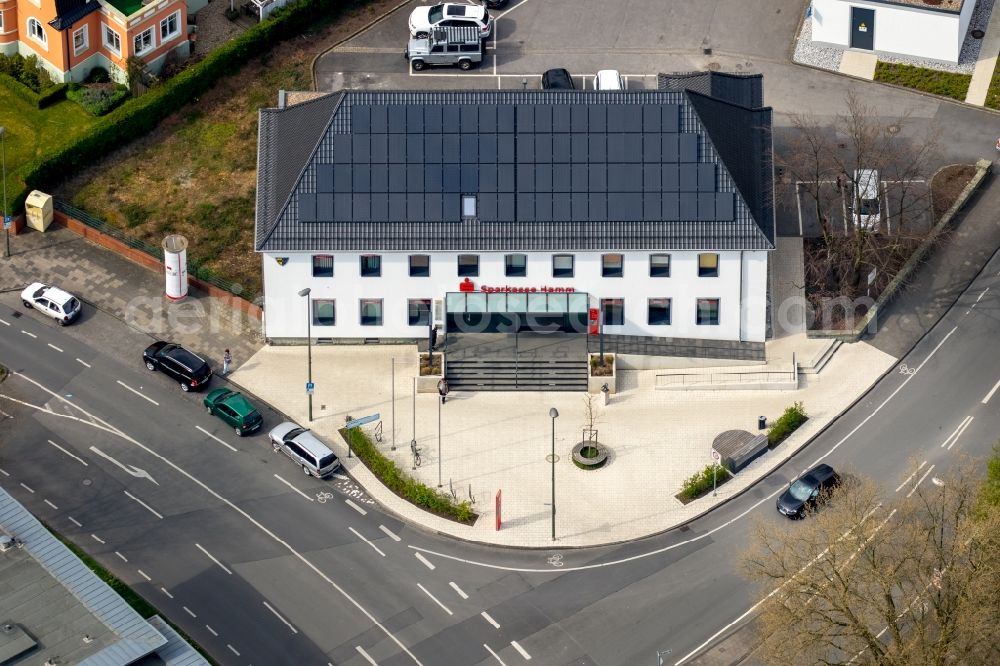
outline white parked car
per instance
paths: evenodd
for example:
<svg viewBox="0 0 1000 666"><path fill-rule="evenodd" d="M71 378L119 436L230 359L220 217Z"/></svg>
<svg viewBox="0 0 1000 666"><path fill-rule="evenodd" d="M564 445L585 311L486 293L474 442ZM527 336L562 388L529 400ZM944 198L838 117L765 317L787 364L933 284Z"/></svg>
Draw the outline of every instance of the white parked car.
<svg viewBox="0 0 1000 666"><path fill-rule="evenodd" d="M857 228L869 231L878 231L881 218L881 187L879 173L876 169L860 169L855 171L854 181L857 189L852 204L854 208L854 221Z"/></svg>
<svg viewBox="0 0 1000 666"><path fill-rule="evenodd" d="M625 85L623 79L617 70L602 70L597 73L593 80L593 88L596 90L625 90Z"/></svg>
<svg viewBox="0 0 1000 666"><path fill-rule="evenodd" d="M284 422L272 429L268 435L274 452L282 452L298 464L306 475L322 478L330 475L340 468L341 464L337 456L320 440L310 430L301 427L292 422Z"/></svg>
<svg viewBox="0 0 1000 666"><path fill-rule="evenodd" d="M418 6L411 13L409 20L410 36L417 38L424 38L428 37L432 28L439 27L457 27L474 26L479 29L480 40L490 37L493 27L493 19L489 14L485 6L460 3L442 3L442 4Z"/></svg>
<svg viewBox="0 0 1000 666"><path fill-rule="evenodd" d="M77 318L82 310L81 302L71 294L55 287L36 282L24 289L21 294L22 301L25 307L36 310L55 319L59 325L67 325Z"/></svg>

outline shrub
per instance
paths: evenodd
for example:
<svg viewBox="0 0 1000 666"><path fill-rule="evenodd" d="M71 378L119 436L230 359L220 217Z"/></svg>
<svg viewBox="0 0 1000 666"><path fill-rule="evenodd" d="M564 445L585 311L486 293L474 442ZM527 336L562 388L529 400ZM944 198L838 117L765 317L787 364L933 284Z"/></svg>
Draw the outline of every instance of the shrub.
<svg viewBox="0 0 1000 666"><path fill-rule="evenodd" d="M122 85L102 84L94 84L67 91L66 96L79 104L89 113L95 116L101 116L108 113L123 102L130 94L128 88Z"/></svg>
<svg viewBox="0 0 1000 666"><path fill-rule="evenodd" d="M785 439L790 435L809 418L804 411L801 402L795 402L792 406L787 408L784 412L781 417L774 421L768 430L768 442L771 447L775 446Z"/></svg>
<svg viewBox="0 0 1000 666"><path fill-rule="evenodd" d="M909 65L883 62L879 61L876 66L874 80L890 83L930 93L964 101L971 81L971 75L937 70Z"/></svg>
<svg viewBox="0 0 1000 666"><path fill-rule="evenodd" d="M88 73L85 80L86 83L107 83L111 80L108 71L104 67L98 66L94 66Z"/></svg>
<svg viewBox="0 0 1000 666"><path fill-rule="evenodd" d="M689 478L683 482L681 491L677 497L683 501L690 501L698 498L713 488L713 468L715 472L715 485L718 486L729 480L732 476L728 469L720 465L715 465L709 464L704 469L697 472Z"/></svg>
<svg viewBox="0 0 1000 666"><path fill-rule="evenodd" d="M478 516L473 512L469 501L456 502L448 494L429 487L413 478L400 469L395 462L385 457L372 442L366 433L357 428L348 430L342 429L340 433L358 457L386 487L407 501L444 517L467 524L472 524Z"/></svg>
<svg viewBox="0 0 1000 666"><path fill-rule="evenodd" d="M42 109L52 105L66 97L69 87L67 83L60 83L52 86L44 90L38 97L37 108Z"/></svg>
<svg viewBox="0 0 1000 666"><path fill-rule="evenodd" d="M33 93L38 94L55 85L47 70L41 66L37 57L33 55L24 57L19 54L10 56L0 55L0 73L5 74L30 89Z"/></svg>
<svg viewBox="0 0 1000 666"><path fill-rule="evenodd" d="M39 96L27 86L17 79L10 75L5 73L0 73L0 84L12 93L29 104L37 107Z"/></svg>

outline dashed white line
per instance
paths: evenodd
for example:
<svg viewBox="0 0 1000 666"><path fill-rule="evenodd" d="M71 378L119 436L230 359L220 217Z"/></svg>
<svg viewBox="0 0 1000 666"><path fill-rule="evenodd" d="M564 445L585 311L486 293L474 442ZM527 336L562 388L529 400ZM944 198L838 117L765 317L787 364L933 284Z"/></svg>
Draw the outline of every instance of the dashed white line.
<svg viewBox="0 0 1000 666"><path fill-rule="evenodd" d="M367 515L367 511L349 499L345 499L345 503L352 508L358 512L362 515Z"/></svg>
<svg viewBox="0 0 1000 666"><path fill-rule="evenodd" d="M985 294L989 291L990 287L986 287L980 294L976 300L975 302L978 304Z"/></svg>
<svg viewBox="0 0 1000 666"><path fill-rule="evenodd" d="M380 530L396 542L400 542L402 539L386 527L380 524L379 527Z"/></svg>
<svg viewBox="0 0 1000 666"><path fill-rule="evenodd" d="M213 636L218 637L219 634L209 625L205 624L207 625L205 625L209 632L213 634Z"/></svg>
<svg viewBox="0 0 1000 666"><path fill-rule="evenodd" d="M36 338L37 340L37 335L34 334L26 331L22 329L21 332L22 333L32 338Z"/></svg>
<svg viewBox="0 0 1000 666"><path fill-rule="evenodd" d="M987 404L990 400L997 392L1000 388L1000 381L999 379L993 387L986 395L981 402L981 404Z"/></svg>
<svg viewBox="0 0 1000 666"><path fill-rule="evenodd" d="M66 517L78 527L82 529L82 524L71 516Z"/></svg>
<svg viewBox="0 0 1000 666"><path fill-rule="evenodd" d="M141 392L127 385L119 380L115 380L118 384L142 398L157 406L159 406L158 402L146 396Z"/></svg>
<svg viewBox="0 0 1000 666"><path fill-rule="evenodd" d="M89 368L93 367L88 363L84 361L79 358L74 359L79 363L83 365L88 368Z"/></svg>
<svg viewBox="0 0 1000 666"><path fill-rule="evenodd" d="M238 452L238 449L237 449L218 437L210 433L206 430L200 426L196 426L196 429L200 431L207 436L213 439L229 449L234 452Z"/></svg>
<svg viewBox="0 0 1000 666"><path fill-rule="evenodd" d="M266 601L262 601L263 605L271 612L282 622L295 634L299 633L297 629L294 626Z"/></svg>
<svg viewBox="0 0 1000 666"><path fill-rule="evenodd" d="M163 516L143 501L139 499L127 491L123 491L127 496L132 499L145 508L159 519L163 520Z"/></svg>
<svg viewBox="0 0 1000 666"><path fill-rule="evenodd" d="M160 588L161 590L168 598L173 599L174 597L167 589L161 586Z"/></svg>
<svg viewBox="0 0 1000 666"><path fill-rule="evenodd" d="M924 460L910 476L905 479L896 489L895 492L899 492L904 486L910 482L913 478L923 467L928 461Z"/></svg>
<svg viewBox="0 0 1000 666"><path fill-rule="evenodd" d="M386 554L375 545L375 544L365 537L352 527L348 527L350 531L374 549L378 553L383 557L386 557Z"/></svg>
<svg viewBox="0 0 1000 666"><path fill-rule="evenodd" d="M241 656L239 652L230 644L227 643L227 648L231 651L237 656Z"/></svg>
<svg viewBox="0 0 1000 666"><path fill-rule="evenodd" d="M356 646L356 650L367 662L373 666L377 666L377 662L360 646Z"/></svg>
<svg viewBox="0 0 1000 666"><path fill-rule="evenodd" d="M495 651L490 648L487 644L483 644L483 646L497 661L501 666L506 666L506 665Z"/></svg>
<svg viewBox="0 0 1000 666"><path fill-rule="evenodd" d="M971 416L966 416L961 423L946 440L942 442L941 447L950 450L955 443L974 418Z"/></svg>
<svg viewBox="0 0 1000 666"><path fill-rule="evenodd" d="M922 476L918 480L914 485L914 486L906 496L908 499L912 496L919 486L927 477L932 471L935 466L933 463Z"/></svg>
<svg viewBox="0 0 1000 666"><path fill-rule="evenodd" d="M511 640L511 644L522 656L526 660L531 660L530 654L515 641Z"/></svg>
<svg viewBox="0 0 1000 666"><path fill-rule="evenodd" d="M55 510L58 510L58 506L53 503L49 500L47 499L42 500L48 505Z"/></svg>
<svg viewBox="0 0 1000 666"><path fill-rule="evenodd" d="M0 473L1 473L5 476L10 477L10 474L1 468L0 469Z"/></svg>
<svg viewBox="0 0 1000 666"><path fill-rule="evenodd" d="M466 600L470 597L454 582L450 581L449 584L461 598Z"/></svg>
<svg viewBox="0 0 1000 666"><path fill-rule="evenodd" d="M187 607L186 606L182 606L183 610L189 614L192 618L197 618L197 615Z"/></svg>
<svg viewBox="0 0 1000 666"><path fill-rule="evenodd" d="M50 343L47 343L47 346L57 351L58 352L63 353L64 350Z"/></svg>
<svg viewBox="0 0 1000 666"><path fill-rule="evenodd" d="M61 451L68 456L78 461L84 466L90 466L87 462L78 456L69 451L65 448L51 440L47 440L49 444L50 444Z"/></svg>
<svg viewBox="0 0 1000 666"><path fill-rule="evenodd" d="M433 570L437 567L432 563L425 557L419 552L415 552L415 557L431 570Z"/></svg>
<svg viewBox="0 0 1000 666"><path fill-rule="evenodd" d="M115 551L115 555L121 559L123 561L127 563L129 561L128 560L124 555L117 551Z"/></svg>
<svg viewBox="0 0 1000 666"><path fill-rule="evenodd" d="M482 617L495 628L498 629L500 628L500 624L494 619L485 611L481 612Z"/></svg>
<svg viewBox="0 0 1000 666"><path fill-rule="evenodd" d="M421 584L419 583L416 585L429 597L436 603L449 615L453 615L453 612L432 594Z"/></svg>
<svg viewBox="0 0 1000 666"><path fill-rule="evenodd" d="M232 575L232 571L224 565L203 547L199 544L195 543L196 547L200 550L216 564L221 568L228 574Z"/></svg>
<svg viewBox="0 0 1000 666"><path fill-rule="evenodd" d="M31 488L22 482L18 485L20 485L26 490L30 493L34 494L36 492Z"/></svg>
<svg viewBox="0 0 1000 666"><path fill-rule="evenodd" d="M311 502L315 501L314 499L297 488L292 484L277 474L272 475L291 489L306 499Z"/></svg>
<svg viewBox="0 0 1000 666"><path fill-rule="evenodd" d="M2 325L10 326L10 323L2 319L0 319L0 323L4 324Z"/></svg>
<svg viewBox="0 0 1000 666"><path fill-rule="evenodd" d="M137 569L137 571L141 576L147 580L147 582L151 582L151 577L145 573L145 572L140 569Z"/></svg>

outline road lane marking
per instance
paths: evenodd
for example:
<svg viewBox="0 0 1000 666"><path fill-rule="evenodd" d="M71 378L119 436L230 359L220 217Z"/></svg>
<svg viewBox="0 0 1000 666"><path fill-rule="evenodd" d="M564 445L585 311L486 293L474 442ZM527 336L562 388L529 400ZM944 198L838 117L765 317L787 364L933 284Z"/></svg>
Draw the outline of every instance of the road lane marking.
<svg viewBox="0 0 1000 666"><path fill-rule="evenodd" d="M986 287L980 294L976 300L977 301L974 302L978 304L985 294L989 291L990 287Z"/></svg>
<svg viewBox="0 0 1000 666"><path fill-rule="evenodd" d="M310 501L315 501L314 499L295 487L294 485L277 474L273 476L283 483L291 489L306 499Z"/></svg>
<svg viewBox="0 0 1000 666"><path fill-rule="evenodd" d="M267 601L262 601L263 605L271 612L282 622L295 634L299 633L297 629L285 618L272 607Z"/></svg>
<svg viewBox="0 0 1000 666"><path fill-rule="evenodd" d="M123 561L127 563L128 559L118 551L115 551L115 555L121 559Z"/></svg>
<svg viewBox="0 0 1000 666"><path fill-rule="evenodd" d="M36 492L31 488L22 482L18 485L20 485L31 494L33 494Z"/></svg>
<svg viewBox="0 0 1000 666"><path fill-rule="evenodd" d="M1000 380L998 380L991 390L986 395L981 402L983 404L987 404L990 400L997 392L1000 388Z"/></svg>
<svg viewBox="0 0 1000 666"><path fill-rule="evenodd" d="M910 476L905 479L895 490L897 493L920 471L927 462L928 461L924 460Z"/></svg>
<svg viewBox="0 0 1000 666"><path fill-rule="evenodd" d="M86 461L69 451L65 448L51 440L47 440L49 444L50 444L64 453L68 456L80 462L84 466L90 466Z"/></svg>
<svg viewBox="0 0 1000 666"><path fill-rule="evenodd" d="M425 588L419 583L416 585L429 597L436 603L449 615L453 615L453 612Z"/></svg>
<svg viewBox="0 0 1000 666"><path fill-rule="evenodd" d="M481 615L484 619L496 629L500 629L500 624L494 619L486 611L482 611Z"/></svg>
<svg viewBox="0 0 1000 666"><path fill-rule="evenodd" d="M432 563L425 557L419 552L415 552L415 557L419 560L431 570L433 570L437 567Z"/></svg>
<svg viewBox="0 0 1000 666"><path fill-rule="evenodd" d="M216 564L221 568L228 574L232 575L232 571L229 569L198 543L195 543L196 547L200 550Z"/></svg>
<svg viewBox="0 0 1000 666"><path fill-rule="evenodd" d="M400 542L402 539L386 527L380 524L379 527L380 530L396 542Z"/></svg>
<svg viewBox="0 0 1000 666"><path fill-rule="evenodd" d="M487 644L483 644L483 646L497 661L501 666L507 666L502 660L497 653L492 650Z"/></svg>
<svg viewBox="0 0 1000 666"><path fill-rule="evenodd" d="M213 634L213 636L218 637L219 634L209 625L205 624L207 625L205 625L209 632Z"/></svg>
<svg viewBox="0 0 1000 666"><path fill-rule="evenodd" d="M48 347L52 348L58 352L63 353L64 350L50 343L47 343Z"/></svg>
<svg viewBox="0 0 1000 666"><path fill-rule="evenodd" d="M10 326L10 323L2 319L0 319L0 323L4 324L2 325Z"/></svg>
<svg viewBox="0 0 1000 666"><path fill-rule="evenodd" d="M367 662L373 666L378 666L376 661L360 646L356 646L356 650Z"/></svg>
<svg viewBox="0 0 1000 666"><path fill-rule="evenodd" d="M952 448L974 419L974 417L969 415L966 420L959 430L955 435L951 442L946 448L949 452Z"/></svg>
<svg viewBox="0 0 1000 666"><path fill-rule="evenodd" d="M7 477L10 477L10 474L1 468L0 469L0 473Z"/></svg>
<svg viewBox="0 0 1000 666"><path fill-rule="evenodd" d="M137 569L138 573L149 582L152 580L150 576L148 576L145 572L140 569Z"/></svg>
<svg viewBox="0 0 1000 666"><path fill-rule="evenodd" d="M77 527L82 528L82 524L71 516L68 516L68 520L69 520L77 526Z"/></svg>
<svg viewBox="0 0 1000 666"><path fill-rule="evenodd" d="M237 657L241 656L239 652L230 644L227 643L227 648L234 653Z"/></svg>
<svg viewBox="0 0 1000 666"><path fill-rule="evenodd" d="M261 532L285 549L294 557L311 570L317 577L325 582L360 612L418 666L423 666L423 662L392 632L365 607L312 561L242 508L163 455L83 408L70 402L64 397L23 373L13 373L44 391L54 398L78 410L92 420L91 424L117 436L163 462L239 515ZM34 407L40 411L55 415L50 409Z"/></svg>
<svg viewBox="0 0 1000 666"><path fill-rule="evenodd" d="M161 590L168 598L173 599L174 597L166 588L161 586L160 588Z"/></svg>
<svg viewBox="0 0 1000 666"><path fill-rule="evenodd" d="M192 618L197 618L197 615L187 607L186 606L182 606L183 610L189 614Z"/></svg>
<svg viewBox="0 0 1000 666"><path fill-rule="evenodd" d="M531 660L530 654L515 641L511 640L511 644L522 656L526 660Z"/></svg>
<svg viewBox="0 0 1000 666"><path fill-rule="evenodd" d="M129 491L124 491L125 495L132 499L145 508L159 519L163 520L163 516L143 501L133 495Z"/></svg>
<svg viewBox="0 0 1000 666"><path fill-rule="evenodd" d="M932 464L923 475L919 478L910 491L906 496L908 499L912 496L919 486L927 477L932 471L935 466L936 465Z"/></svg>
<svg viewBox="0 0 1000 666"><path fill-rule="evenodd" d="M470 597L454 582L449 581L449 584L456 592L461 598L466 600Z"/></svg>
<svg viewBox="0 0 1000 666"><path fill-rule="evenodd" d="M55 510L58 510L58 506L57 506L49 500L48 499L44 499L43 501Z"/></svg>
<svg viewBox="0 0 1000 666"><path fill-rule="evenodd" d="M234 452L238 452L238 449L237 449L218 437L210 433L206 430L200 426L196 426L196 429L200 431L207 436L213 439L229 449Z"/></svg>
<svg viewBox="0 0 1000 666"><path fill-rule="evenodd" d="M951 447L964 430L968 423L972 420L972 416L966 416L956 429L940 444L941 448L945 448L950 450Z"/></svg>
<svg viewBox="0 0 1000 666"><path fill-rule="evenodd" d="M370 546L383 557L386 557L386 554L381 550L372 542L362 535L356 530L352 527L348 527L350 531Z"/></svg>
<svg viewBox="0 0 1000 666"><path fill-rule="evenodd" d="M89 368L93 367L88 363L84 361L79 358L74 359L81 364L88 368Z"/></svg>
<svg viewBox="0 0 1000 666"><path fill-rule="evenodd" d="M345 503L352 508L358 512L362 515L367 515L367 511L349 499L345 499Z"/></svg>
<svg viewBox="0 0 1000 666"><path fill-rule="evenodd" d="M127 385L119 380L115 380L118 384L142 398L157 406L159 406L158 402L146 396L141 392Z"/></svg>
<svg viewBox="0 0 1000 666"><path fill-rule="evenodd" d="M130 475L136 478L145 478L157 485L159 485L148 472L132 465L127 465L120 462L102 451L95 446L91 446L90 450L104 458Z"/></svg>
<svg viewBox="0 0 1000 666"><path fill-rule="evenodd" d="M21 332L22 333L32 338L36 338L37 340L37 335L34 334L26 331L22 329Z"/></svg>

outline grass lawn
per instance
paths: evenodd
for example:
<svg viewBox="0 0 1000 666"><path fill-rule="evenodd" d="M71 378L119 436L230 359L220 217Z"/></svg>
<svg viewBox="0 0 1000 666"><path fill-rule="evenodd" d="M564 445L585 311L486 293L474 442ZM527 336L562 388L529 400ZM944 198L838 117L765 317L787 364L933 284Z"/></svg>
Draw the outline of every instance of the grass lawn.
<svg viewBox="0 0 1000 666"><path fill-rule="evenodd" d="M5 127L4 144L6 155L7 185L8 202L12 202L25 187L19 171L35 158L56 148L86 131L98 120L74 102L63 100L43 110L39 110L4 88L0 87L0 126Z"/></svg>
<svg viewBox="0 0 1000 666"><path fill-rule="evenodd" d="M876 66L874 80L890 83L930 93L964 101L971 81L971 75L948 72L913 66L879 61Z"/></svg>
<svg viewBox="0 0 1000 666"><path fill-rule="evenodd" d="M986 107L1000 110L1000 60L999 58L992 77L990 85L988 89L987 96L985 103Z"/></svg>
<svg viewBox="0 0 1000 666"><path fill-rule="evenodd" d="M311 89L310 67L313 56L366 24L395 4L390 0L359 1L353 8L347 9L333 23L282 44L251 62L192 104L171 115L150 135L111 155L62 185L56 192L72 204L157 246L168 233L181 233L189 239L188 257L212 274L242 285L244 296L253 300L262 290L260 257L253 250L258 108L276 105L278 90L302 91Z"/></svg>

